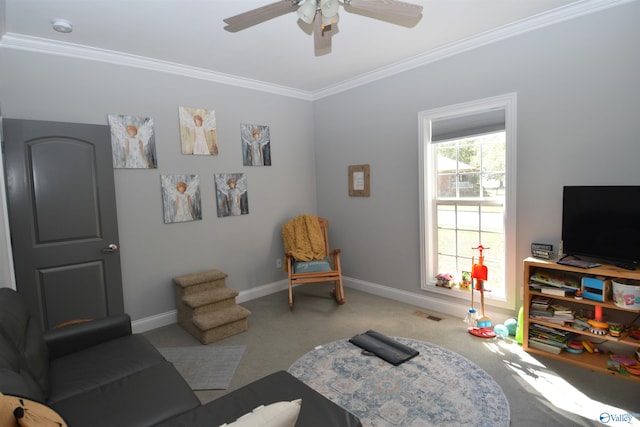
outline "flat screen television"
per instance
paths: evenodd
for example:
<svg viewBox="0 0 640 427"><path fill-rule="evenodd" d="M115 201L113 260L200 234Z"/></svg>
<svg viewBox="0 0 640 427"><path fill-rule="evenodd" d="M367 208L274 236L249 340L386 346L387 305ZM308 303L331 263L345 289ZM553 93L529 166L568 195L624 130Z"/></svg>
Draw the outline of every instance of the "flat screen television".
<svg viewBox="0 0 640 427"><path fill-rule="evenodd" d="M627 268L634 268L640 266L640 186L565 186L563 190L562 232L563 252L567 255L597 259Z"/></svg>

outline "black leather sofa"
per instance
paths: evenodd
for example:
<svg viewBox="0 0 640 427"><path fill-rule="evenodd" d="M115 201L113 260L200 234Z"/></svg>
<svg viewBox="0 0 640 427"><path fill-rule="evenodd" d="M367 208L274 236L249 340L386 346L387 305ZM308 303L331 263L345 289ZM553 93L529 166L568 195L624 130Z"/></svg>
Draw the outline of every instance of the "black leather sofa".
<svg viewBox="0 0 640 427"><path fill-rule="evenodd" d="M130 318L124 315L75 324L43 333L30 314L21 296L10 288L0 288L0 393L18 396L48 405L62 416L70 427L147 427L152 426L173 427L184 426L194 427L203 426L212 427L231 422L259 406L283 400L289 401L301 398L303 402L296 426L313 427L356 427L362 425L355 416L327 399L284 371L276 372L204 405L200 401L175 369L143 335L132 334Z"/></svg>

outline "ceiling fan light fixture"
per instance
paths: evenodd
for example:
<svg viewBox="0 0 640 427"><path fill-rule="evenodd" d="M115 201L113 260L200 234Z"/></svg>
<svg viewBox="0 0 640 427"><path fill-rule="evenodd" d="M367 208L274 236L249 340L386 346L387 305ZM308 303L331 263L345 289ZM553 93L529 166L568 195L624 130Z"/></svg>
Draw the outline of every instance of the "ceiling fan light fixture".
<svg viewBox="0 0 640 427"><path fill-rule="evenodd" d="M337 14L331 17L324 17L326 16L322 15L322 26L324 27L329 26L333 24L337 24L339 20L339 15Z"/></svg>
<svg viewBox="0 0 640 427"><path fill-rule="evenodd" d="M310 24L313 22L316 12L316 0L308 0L300 6L297 10L297 14L300 19L305 23Z"/></svg>
<svg viewBox="0 0 640 427"><path fill-rule="evenodd" d="M337 15L339 8L339 4L338 0L320 0L320 9L322 13L323 17L331 18Z"/></svg>

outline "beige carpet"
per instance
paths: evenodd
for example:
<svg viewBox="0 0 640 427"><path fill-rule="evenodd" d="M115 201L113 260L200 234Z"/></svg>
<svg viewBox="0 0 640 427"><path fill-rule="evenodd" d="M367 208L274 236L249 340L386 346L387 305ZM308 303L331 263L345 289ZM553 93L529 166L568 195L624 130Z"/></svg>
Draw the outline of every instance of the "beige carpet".
<svg viewBox="0 0 640 427"><path fill-rule="evenodd" d="M472 361L484 370L500 385L509 402L512 426L600 426L599 417L603 411L613 414L640 414L640 384L587 370L543 357L533 357L523 352L519 345L501 340L477 338L469 334L463 321L467 310L449 315L383 298L345 287L346 304L338 306L330 293L333 286L309 284L297 287L295 309L289 310L287 292L283 291L243 303L252 312L248 331L223 340L220 345L246 344L247 349L227 390L212 390L196 392L203 402L209 401L277 370L286 370L298 359L318 345L347 338L372 328L390 336L400 336L432 343L457 353ZM176 324L145 333L157 347L199 345L196 340ZM442 321L435 321L415 313L417 311L438 317Z"/></svg>

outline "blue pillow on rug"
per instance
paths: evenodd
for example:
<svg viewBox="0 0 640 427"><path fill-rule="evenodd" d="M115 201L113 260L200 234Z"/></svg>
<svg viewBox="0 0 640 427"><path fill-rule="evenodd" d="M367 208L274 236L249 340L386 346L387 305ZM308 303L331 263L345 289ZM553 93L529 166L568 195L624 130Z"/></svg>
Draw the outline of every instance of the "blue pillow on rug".
<svg viewBox="0 0 640 427"><path fill-rule="evenodd" d="M296 273L307 273L314 272L333 271L330 265L327 256L322 260L300 261L294 261L293 266L293 271Z"/></svg>

